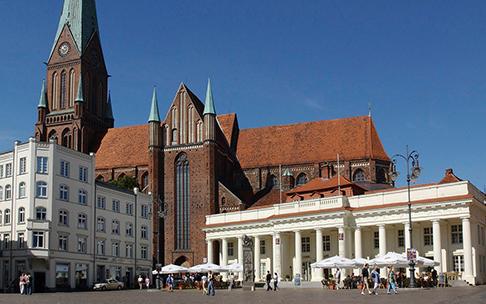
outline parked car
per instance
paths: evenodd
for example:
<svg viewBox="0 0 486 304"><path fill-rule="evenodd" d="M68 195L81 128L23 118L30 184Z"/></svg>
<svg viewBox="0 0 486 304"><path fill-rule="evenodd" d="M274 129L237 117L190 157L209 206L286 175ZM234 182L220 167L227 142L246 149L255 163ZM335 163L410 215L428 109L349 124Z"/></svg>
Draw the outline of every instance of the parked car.
<svg viewBox="0 0 486 304"><path fill-rule="evenodd" d="M105 281L107 282L95 283L93 289L94 290L120 290L124 288L124 283L122 282L120 282L114 279L109 279Z"/></svg>

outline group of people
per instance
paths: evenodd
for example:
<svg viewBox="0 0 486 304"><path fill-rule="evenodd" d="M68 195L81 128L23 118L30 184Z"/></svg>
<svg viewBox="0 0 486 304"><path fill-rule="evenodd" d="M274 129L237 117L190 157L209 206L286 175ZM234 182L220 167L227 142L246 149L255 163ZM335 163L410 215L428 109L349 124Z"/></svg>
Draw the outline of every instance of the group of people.
<svg viewBox="0 0 486 304"><path fill-rule="evenodd" d="M268 272L267 270L266 279L267 291L271 291L271 290L275 291L279 290L278 284L279 280L278 274L275 272L273 276L272 275L269 270ZM273 289L271 285L273 280Z"/></svg>
<svg viewBox="0 0 486 304"><path fill-rule="evenodd" d="M148 275L143 278L142 275L139 275L137 280L139 287L140 291L141 290L145 287L147 289L151 288L150 287L150 279Z"/></svg>
<svg viewBox="0 0 486 304"><path fill-rule="evenodd" d="M382 283L379 267L376 267L370 272L368 264L365 264L363 268L361 273L362 279L361 294L365 296L365 290L367 290L369 294L378 295L378 290ZM387 294L392 294L390 293L398 294L398 290L395 271L393 266L389 266L387 270L388 274L386 280L387 290ZM371 291L369 287L369 282L370 276L373 283L373 290Z"/></svg>
<svg viewBox="0 0 486 304"><path fill-rule="evenodd" d="M28 273L22 273L19 278L19 282L20 292L21 295L32 295L32 279L30 274Z"/></svg>

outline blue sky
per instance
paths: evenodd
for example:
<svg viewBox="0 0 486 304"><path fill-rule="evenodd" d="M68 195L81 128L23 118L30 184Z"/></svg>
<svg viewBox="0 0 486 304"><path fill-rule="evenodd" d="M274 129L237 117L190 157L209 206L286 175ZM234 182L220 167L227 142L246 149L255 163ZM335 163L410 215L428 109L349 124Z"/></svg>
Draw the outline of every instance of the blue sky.
<svg viewBox="0 0 486 304"><path fill-rule="evenodd" d="M445 168L452 167L457 175L472 182L483 191L486 180L486 123L486 2L482 1L249 1L216 1L102 0L97 3L102 42L109 73L116 126L145 124L149 110L152 85L157 84L161 111L165 112L180 82L184 82L203 100L207 77L212 78L216 107L218 113L237 112L241 128L364 115L368 114L368 103L372 102L372 115L384 145L390 155L404 151L406 143L419 151L423 168L420 183L439 181ZM0 0L0 100L2 107L0 123L0 150L10 149L15 139L24 140L32 135L41 83L46 71L44 65L52 45L63 1L20 1Z"/></svg>

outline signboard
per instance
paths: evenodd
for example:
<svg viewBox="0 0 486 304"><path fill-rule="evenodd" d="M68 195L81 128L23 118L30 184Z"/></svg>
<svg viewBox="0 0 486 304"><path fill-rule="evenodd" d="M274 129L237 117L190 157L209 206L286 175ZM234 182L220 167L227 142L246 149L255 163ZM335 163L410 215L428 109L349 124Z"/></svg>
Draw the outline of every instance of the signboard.
<svg viewBox="0 0 486 304"><path fill-rule="evenodd" d="M416 249L412 248L408 248L410 249L407 249L407 260L411 261L416 262L417 254Z"/></svg>
<svg viewBox="0 0 486 304"><path fill-rule="evenodd" d="M275 245L280 245L280 238L276 238L275 241Z"/></svg>
<svg viewBox="0 0 486 304"><path fill-rule="evenodd" d="M344 240L344 233L339 233L338 236L338 240Z"/></svg>
<svg viewBox="0 0 486 304"><path fill-rule="evenodd" d="M250 290L254 290L254 259L253 255L254 243L252 239L246 235L243 238L243 280L242 284L243 290L247 291Z"/></svg>

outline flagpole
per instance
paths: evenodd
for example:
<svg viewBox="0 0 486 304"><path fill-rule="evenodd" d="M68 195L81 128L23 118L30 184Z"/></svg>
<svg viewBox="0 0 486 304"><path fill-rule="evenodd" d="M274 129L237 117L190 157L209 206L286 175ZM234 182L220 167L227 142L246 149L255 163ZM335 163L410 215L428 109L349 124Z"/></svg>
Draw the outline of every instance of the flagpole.
<svg viewBox="0 0 486 304"><path fill-rule="evenodd" d="M338 152L337 156L337 160L338 174L338 189L339 195L341 195L340 180L340 157Z"/></svg>

